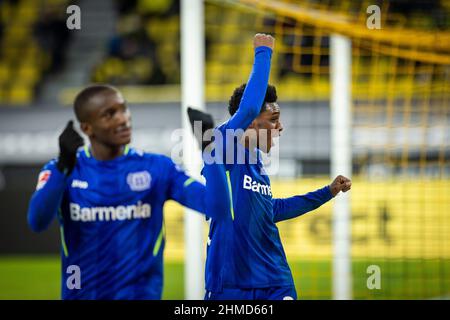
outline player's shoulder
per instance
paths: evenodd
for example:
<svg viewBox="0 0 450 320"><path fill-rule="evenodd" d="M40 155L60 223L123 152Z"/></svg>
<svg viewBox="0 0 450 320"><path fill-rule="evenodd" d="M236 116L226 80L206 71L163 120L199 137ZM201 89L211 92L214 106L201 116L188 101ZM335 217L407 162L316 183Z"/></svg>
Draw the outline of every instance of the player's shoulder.
<svg viewBox="0 0 450 320"><path fill-rule="evenodd" d="M59 158L55 157L51 159L46 163L44 164L41 171L58 169L57 168L58 159ZM80 147L77 151L76 155L77 159L76 165L78 165L80 161L80 158L84 156L85 151L83 147Z"/></svg>
<svg viewBox="0 0 450 320"><path fill-rule="evenodd" d="M138 148L132 147L128 147L125 152L127 157L131 159L136 159L149 158L151 155L151 153L145 152L142 150Z"/></svg>
<svg viewBox="0 0 450 320"><path fill-rule="evenodd" d="M227 125L229 120L226 121L219 125L215 127L215 130L221 131L222 132L226 130L227 129Z"/></svg>
<svg viewBox="0 0 450 320"><path fill-rule="evenodd" d="M77 149L76 157L78 161L79 160L85 158L91 158L91 155L89 147L86 145L82 146Z"/></svg>
<svg viewBox="0 0 450 320"><path fill-rule="evenodd" d="M157 160L159 159L161 155L160 154L144 151L141 149L133 147L130 147L128 151L127 152L127 157L131 159L142 159L153 160Z"/></svg>
<svg viewBox="0 0 450 320"><path fill-rule="evenodd" d="M173 162L171 158L165 155L156 153L148 152L143 151L137 148L130 148L129 151L128 156L130 159L137 160L143 160L155 165L171 165Z"/></svg>
<svg viewBox="0 0 450 320"><path fill-rule="evenodd" d="M56 168L57 162L57 158L53 158L46 163L44 165L42 168L42 170L52 170Z"/></svg>
<svg viewBox="0 0 450 320"><path fill-rule="evenodd" d="M217 134L218 131L223 137L228 136L233 136L237 134L239 134L241 129L235 129L230 126L230 122L232 119L236 114L234 114L234 115L225 121L221 124L215 127L214 132L214 134Z"/></svg>

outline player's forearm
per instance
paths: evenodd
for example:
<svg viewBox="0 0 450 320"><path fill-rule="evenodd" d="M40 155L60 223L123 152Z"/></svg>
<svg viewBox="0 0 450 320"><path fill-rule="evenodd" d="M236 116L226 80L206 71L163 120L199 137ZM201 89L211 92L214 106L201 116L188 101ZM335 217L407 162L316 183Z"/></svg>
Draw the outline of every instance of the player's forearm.
<svg viewBox="0 0 450 320"><path fill-rule="evenodd" d="M326 186L322 188L304 195L293 196L293 197L282 199L272 199L273 204L274 216L274 221L277 222L286 220L297 217L304 214L308 212L316 209L333 198L329 186Z"/></svg>
<svg viewBox="0 0 450 320"><path fill-rule="evenodd" d="M241 129L245 130L254 119L259 115L265 97L270 73L272 50L268 47L262 46L255 49L255 56L253 68L245 89L238 109L235 115L229 120L228 128L235 129Z"/></svg>
<svg viewBox="0 0 450 320"><path fill-rule="evenodd" d="M54 217L55 217L60 206L64 191L67 185L67 177L61 173L55 168L53 168L49 179L41 189L35 191L30 201L27 217L29 226L33 231L38 232L45 230L50 224Z"/></svg>
<svg viewBox="0 0 450 320"><path fill-rule="evenodd" d="M271 61L272 49L265 47L259 47L255 49L255 57L253 69L243 94L239 109L246 113L252 120L258 116L265 97L269 78Z"/></svg>

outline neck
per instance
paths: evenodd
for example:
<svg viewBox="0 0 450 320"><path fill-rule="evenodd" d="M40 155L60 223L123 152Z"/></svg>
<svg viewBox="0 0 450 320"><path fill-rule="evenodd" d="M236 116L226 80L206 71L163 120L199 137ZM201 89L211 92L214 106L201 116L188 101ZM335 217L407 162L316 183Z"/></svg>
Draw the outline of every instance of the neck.
<svg viewBox="0 0 450 320"><path fill-rule="evenodd" d="M95 159L102 161L108 160L112 160L120 156L124 153L125 146L110 146L100 143L96 141L91 141L92 155Z"/></svg>
<svg viewBox="0 0 450 320"><path fill-rule="evenodd" d="M253 151L256 146L257 149L257 144L255 143L251 143L250 141L250 137L249 137L244 134L241 139L240 141L241 143L247 150L252 151Z"/></svg>
<svg viewBox="0 0 450 320"><path fill-rule="evenodd" d="M248 138L244 138L243 140L243 144L245 148L249 150L250 146L250 143Z"/></svg>
<svg viewBox="0 0 450 320"><path fill-rule="evenodd" d="M251 143L249 137L245 137L245 134L244 136L241 140L241 144L248 150L248 159L246 155L246 161L249 161L249 163L256 163L256 162L259 157L259 155L257 151L256 150L258 149L256 144L255 143Z"/></svg>

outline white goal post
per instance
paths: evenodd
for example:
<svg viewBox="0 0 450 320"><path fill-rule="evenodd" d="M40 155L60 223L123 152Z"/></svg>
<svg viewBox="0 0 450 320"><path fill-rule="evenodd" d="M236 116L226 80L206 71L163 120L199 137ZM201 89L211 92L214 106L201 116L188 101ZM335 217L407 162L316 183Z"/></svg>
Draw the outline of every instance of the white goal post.
<svg viewBox="0 0 450 320"><path fill-rule="evenodd" d="M352 124L351 115L351 40L344 36L333 34L331 37L331 50L330 54L331 64L330 76L331 84L331 111L330 115L331 119L331 176L333 178L340 174L345 176L351 179L352 169L351 128ZM333 285L333 299L343 300L352 299L351 251L351 220L350 195L347 193L338 195L333 202L333 265L332 271Z"/></svg>
<svg viewBox="0 0 450 320"><path fill-rule="evenodd" d="M204 111L204 90L205 86L204 65L204 5L203 0L181 0L181 7L181 79L181 103L182 125L184 131L183 140L183 159L187 173L200 181L200 171L202 163L200 151L194 139L187 116L187 107L191 106ZM204 253L205 249L203 236L204 216L186 208L185 213L185 264L184 268L185 300L199 300L204 298Z"/></svg>

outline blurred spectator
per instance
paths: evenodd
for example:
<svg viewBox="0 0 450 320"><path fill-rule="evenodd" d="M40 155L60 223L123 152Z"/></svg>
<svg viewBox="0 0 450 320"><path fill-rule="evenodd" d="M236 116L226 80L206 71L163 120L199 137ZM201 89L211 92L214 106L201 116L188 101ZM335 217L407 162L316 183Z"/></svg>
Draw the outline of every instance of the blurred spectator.
<svg viewBox="0 0 450 320"><path fill-rule="evenodd" d="M7 21L10 17L8 16L9 12L7 10L3 10L3 6L4 6L8 5L12 7L16 7L19 0L0 0L0 39L1 41L4 34L5 26ZM1 52L0 54L1 56Z"/></svg>
<svg viewBox="0 0 450 320"><path fill-rule="evenodd" d="M157 17L162 18L166 18L174 15L179 13L179 6L180 0L137 0L137 7L138 11L142 13L146 18Z"/></svg>
<svg viewBox="0 0 450 320"><path fill-rule="evenodd" d="M119 15L125 15L135 10L137 2L137 0L116 0L116 6L119 13Z"/></svg>
<svg viewBox="0 0 450 320"><path fill-rule="evenodd" d="M137 15L131 15L122 19L118 26L117 34L111 39L109 47L109 55L122 59L127 60L137 56L152 56L155 50L155 44L147 35L143 27L141 18Z"/></svg>
<svg viewBox="0 0 450 320"><path fill-rule="evenodd" d="M448 24L448 13L443 6L444 0L407 0L409 1L401 0L391 0L389 7L390 12L400 13L408 18L411 27L422 28L439 28L444 29Z"/></svg>
<svg viewBox="0 0 450 320"><path fill-rule="evenodd" d="M66 26L66 16L64 7L60 6L50 6L44 8L42 13L34 28L34 34L38 43L42 49L50 54L51 58L51 64L49 73L59 72L64 66L66 48L71 34Z"/></svg>
<svg viewBox="0 0 450 320"><path fill-rule="evenodd" d="M110 40L108 47L108 57L94 70L93 80L97 82L109 82L117 85L126 84L161 84L174 83L179 77L175 76L179 73L178 51L179 41L178 27L173 28L173 22L178 26L179 14L179 0L141 0L131 1L117 0L116 2L119 13L119 18L116 29L116 33Z"/></svg>

